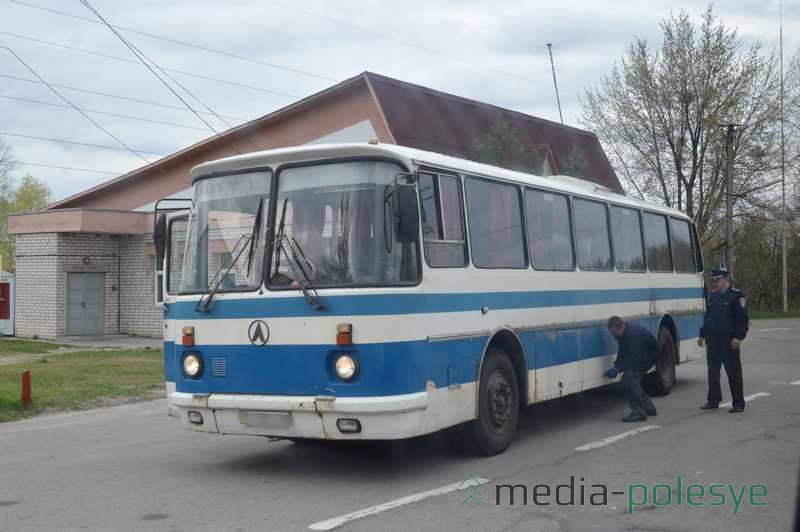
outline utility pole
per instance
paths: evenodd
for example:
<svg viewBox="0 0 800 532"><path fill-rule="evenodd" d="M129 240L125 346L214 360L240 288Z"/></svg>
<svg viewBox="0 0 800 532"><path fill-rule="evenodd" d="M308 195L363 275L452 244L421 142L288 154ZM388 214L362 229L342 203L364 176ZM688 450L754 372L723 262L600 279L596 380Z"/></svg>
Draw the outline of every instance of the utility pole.
<svg viewBox="0 0 800 532"><path fill-rule="evenodd" d="M547 45L549 52L552 73L555 91L561 124L564 124L560 101L559 93L557 83L552 50L552 43L548 41Z"/></svg>
<svg viewBox="0 0 800 532"><path fill-rule="evenodd" d="M724 124L721 126L726 128L726 181L725 186L726 208L725 241L725 267L730 273L732 278L734 273L734 256L735 250L733 230L733 166L734 146L738 124Z"/></svg>
<svg viewBox="0 0 800 532"><path fill-rule="evenodd" d="M780 223L782 246L782 293L783 313L788 312L788 283L787 260L787 248L788 216L786 205L785 157L784 113L784 84L783 61L783 43L782 20L782 1L779 0L779 27L780 83L780 139L782 198L780 219Z"/></svg>

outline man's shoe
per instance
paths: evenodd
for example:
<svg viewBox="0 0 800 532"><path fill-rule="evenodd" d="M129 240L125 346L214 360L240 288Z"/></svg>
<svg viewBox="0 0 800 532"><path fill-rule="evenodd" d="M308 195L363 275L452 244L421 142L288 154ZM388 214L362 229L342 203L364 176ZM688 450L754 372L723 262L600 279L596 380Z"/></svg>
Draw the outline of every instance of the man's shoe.
<svg viewBox="0 0 800 532"><path fill-rule="evenodd" d="M702 410L709 410L718 409L719 405L713 403L707 402L699 408Z"/></svg>
<svg viewBox="0 0 800 532"><path fill-rule="evenodd" d="M640 422L645 421L647 420L647 416L642 414L632 413L630 413L630 414L621 420L624 422Z"/></svg>
<svg viewBox="0 0 800 532"><path fill-rule="evenodd" d="M742 406L733 406L729 411L729 413L740 413L744 411L744 407Z"/></svg>
<svg viewBox="0 0 800 532"><path fill-rule="evenodd" d="M656 416L657 414L657 410L654 408L646 411L646 415L649 416Z"/></svg>

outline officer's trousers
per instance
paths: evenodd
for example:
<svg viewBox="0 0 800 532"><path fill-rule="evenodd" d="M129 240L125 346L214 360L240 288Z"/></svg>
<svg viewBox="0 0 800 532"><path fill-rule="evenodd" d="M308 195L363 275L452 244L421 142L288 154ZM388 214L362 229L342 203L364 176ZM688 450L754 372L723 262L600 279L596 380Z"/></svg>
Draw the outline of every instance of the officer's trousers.
<svg viewBox="0 0 800 532"><path fill-rule="evenodd" d="M721 375L721 368L724 364L732 396L732 406L744 408L745 404L743 388L743 378L740 351L732 349L730 345L730 339L724 338L717 339L709 338L707 350L708 380L709 388L707 398L708 403L718 405L722 399L720 379Z"/></svg>
<svg viewBox="0 0 800 532"><path fill-rule="evenodd" d="M626 397L629 403L632 413L646 416L648 411L652 412L657 409L645 392L642 386L642 378L643 372L637 368L630 368L625 370L621 379L625 390Z"/></svg>

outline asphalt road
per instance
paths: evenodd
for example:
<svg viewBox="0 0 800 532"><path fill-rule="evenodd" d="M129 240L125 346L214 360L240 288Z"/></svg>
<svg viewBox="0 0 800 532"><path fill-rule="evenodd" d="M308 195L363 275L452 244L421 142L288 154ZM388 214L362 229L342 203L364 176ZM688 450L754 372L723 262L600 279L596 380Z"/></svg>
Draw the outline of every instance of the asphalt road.
<svg viewBox="0 0 800 532"><path fill-rule="evenodd" d="M619 422L628 409L619 388L612 386L527 409L517 438L506 454L486 459L454 455L442 434L391 445L339 445L272 442L259 438L186 433L166 414L163 401L45 417L0 425L0 530L308 530L311 524L324 529L332 518L367 509L370 515L347 521L338 531L412 530L557 530L574 531L791 530L800 468L800 320L754 322L743 352L746 395L763 393L751 400L743 414L698 411L705 396L705 360L679 366L679 382L670 396L654 399L660 413L643 425L653 427L604 445L580 451L575 449L643 426ZM729 495L724 505L710 506L715 499L705 495L703 507L686 504L686 485L695 483L707 488L712 484L733 485L737 495L746 483L745 494L736 514ZM569 484L571 475L575 481L576 505L557 506L552 492L549 507L532 503L534 484ZM652 499L628 512L628 484L668 484ZM497 484L523 484L529 489L528 505L522 505L520 490L512 507L505 490L499 505L494 498ZM470 475L487 480L471 501L453 487ZM601 484L621 493L589 505L589 495L601 490L590 485ZM766 506L749 505L749 488L763 483L768 495L753 498ZM683 505L677 506L677 476L681 476ZM584 484L586 505L579 505L579 485ZM634 500L640 501L642 488L634 488ZM402 506L405 496L416 500Z"/></svg>

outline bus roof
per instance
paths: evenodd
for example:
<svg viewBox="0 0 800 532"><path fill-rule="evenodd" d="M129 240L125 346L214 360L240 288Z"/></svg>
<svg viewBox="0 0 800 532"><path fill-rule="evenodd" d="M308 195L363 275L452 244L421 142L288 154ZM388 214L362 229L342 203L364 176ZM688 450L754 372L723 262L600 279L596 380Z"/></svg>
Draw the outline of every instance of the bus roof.
<svg viewBox="0 0 800 532"><path fill-rule="evenodd" d="M193 168L191 174L193 180L218 174L230 173L250 168L268 167L273 168L281 164L361 157L382 157L399 160L407 166L421 165L468 174L499 179L536 187L659 212L686 219L686 214L678 210L647 202L628 196L616 193L605 187L585 180L563 175L541 176L502 168L442 154L392 144L354 143L316 144L253 152L203 163Z"/></svg>

